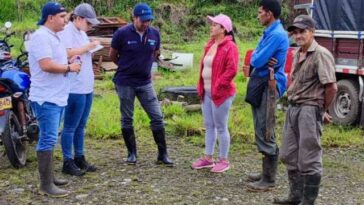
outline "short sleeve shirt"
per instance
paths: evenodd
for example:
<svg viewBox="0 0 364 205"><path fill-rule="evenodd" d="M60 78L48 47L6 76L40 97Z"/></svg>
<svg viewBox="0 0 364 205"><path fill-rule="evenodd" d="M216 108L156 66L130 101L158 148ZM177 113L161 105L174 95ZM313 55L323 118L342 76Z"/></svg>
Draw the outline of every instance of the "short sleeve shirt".
<svg viewBox="0 0 364 205"><path fill-rule="evenodd" d="M336 83L335 68L335 62L333 57L331 53L325 48L321 46L314 40L309 48L305 59L299 64L299 55L300 51L298 50L294 58L294 69L292 75L292 83L288 89L287 93L289 101L295 103L299 104L314 105L318 106L322 108L324 105L324 97L325 85L331 83Z"/></svg>
<svg viewBox="0 0 364 205"><path fill-rule="evenodd" d="M118 63L118 68L113 80L115 84L123 86L134 86L132 87L142 86L151 83L151 70L152 64L155 60L154 54L156 50L159 50L160 46L160 36L159 31L152 27L149 27L143 35L140 35L136 30L132 23L117 30L114 34L112 40L111 47L118 51L119 58Z"/></svg>
<svg viewBox="0 0 364 205"><path fill-rule="evenodd" d="M66 65L68 62L66 49L61 42L59 36L54 32L42 25L32 36L29 45L29 57L28 57L30 69L31 77L31 83L29 97L30 100L41 104L45 102L48 102L56 104L59 106L66 106L70 89L69 78L62 73L51 73L43 71L40 67L39 61L46 58L50 58L53 62Z"/></svg>
<svg viewBox="0 0 364 205"><path fill-rule="evenodd" d="M93 92L94 82L94 76L92 64L92 55L89 51L81 55L81 69L79 73L73 73L75 72L68 73L71 82L70 87L70 93L79 94L87 94ZM61 40L66 49L74 49L81 48L91 42L85 32L77 29L73 22L71 22L66 25L64 30L59 33Z"/></svg>

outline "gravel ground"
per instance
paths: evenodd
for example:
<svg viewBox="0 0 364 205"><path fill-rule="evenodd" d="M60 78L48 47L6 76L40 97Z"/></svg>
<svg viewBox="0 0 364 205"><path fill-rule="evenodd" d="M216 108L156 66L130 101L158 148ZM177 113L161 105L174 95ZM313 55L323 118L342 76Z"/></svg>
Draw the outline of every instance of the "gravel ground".
<svg viewBox="0 0 364 205"><path fill-rule="evenodd" d="M11 204L238 204L261 205L270 204L275 196L286 194L287 186L287 177L284 166L280 163L276 189L270 192L260 193L249 193L246 188L246 177L249 172L260 169L261 155L256 153L242 154L235 152L231 153L230 160L233 168L222 174L215 174L205 170L191 170L190 163L201 154L204 149L193 145L180 138L169 137L168 141L170 155L176 164L174 168L163 167L155 164L156 148L152 139L138 143L138 164L134 166L127 165L122 161L125 154L124 145L120 140L88 140L86 153L89 160L98 166L98 171L94 173L88 173L82 177L72 177L61 174L61 152L57 147L55 164L56 174L72 181L65 188L73 192L69 197L57 199L45 197L38 194L38 173L36 168L37 164L33 147L29 152L28 163L25 168L18 170L11 167L5 156L0 157L0 204L4 205ZM324 157L325 170L319 197L316 204L329 205L341 204L346 205L351 204L355 205L364 204L364 149L331 149L325 150ZM4 151L1 146L0 151Z"/></svg>

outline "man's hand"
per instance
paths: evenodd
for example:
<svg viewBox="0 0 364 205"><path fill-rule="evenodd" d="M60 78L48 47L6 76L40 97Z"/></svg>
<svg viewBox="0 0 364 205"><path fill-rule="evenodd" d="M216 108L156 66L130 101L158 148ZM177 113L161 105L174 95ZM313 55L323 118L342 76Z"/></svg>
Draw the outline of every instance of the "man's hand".
<svg viewBox="0 0 364 205"><path fill-rule="evenodd" d="M273 67L273 69L278 62L278 60L272 57L269 61L268 63L269 67Z"/></svg>
<svg viewBox="0 0 364 205"><path fill-rule="evenodd" d="M325 124L333 123L332 122L332 116L330 116L326 111L323 116L324 125Z"/></svg>
<svg viewBox="0 0 364 205"><path fill-rule="evenodd" d="M250 75L250 66L248 65L244 65L242 69L243 72L245 77L249 77Z"/></svg>
<svg viewBox="0 0 364 205"><path fill-rule="evenodd" d="M69 60L69 61L72 65L72 63L82 64L81 59L82 58L78 55L74 55L76 56L72 56Z"/></svg>
<svg viewBox="0 0 364 205"><path fill-rule="evenodd" d="M96 48L96 46L100 45L100 41L94 40L95 41L91 41L88 45L87 43L87 50L89 51L95 48Z"/></svg>
<svg viewBox="0 0 364 205"><path fill-rule="evenodd" d="M159 60L160 52L160 50L156 50L154 53L154 56L156 60Z"/></svg>

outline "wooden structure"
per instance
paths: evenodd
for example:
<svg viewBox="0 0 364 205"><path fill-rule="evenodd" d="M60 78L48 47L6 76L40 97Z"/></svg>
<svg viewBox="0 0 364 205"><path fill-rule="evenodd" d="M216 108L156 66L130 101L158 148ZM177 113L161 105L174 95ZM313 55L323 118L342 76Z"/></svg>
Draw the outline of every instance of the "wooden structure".
<svg viewBox="0 0 364 205"><path fill-rule="evenodd" d="M94 53L93 58L93 67L96 80L97 79L102 79L101 73L105 71L116 70L117 66L113 63L109 57L109 52L111 45L112 36L115 31L119 28L128 24L126 21L118 17L97 17L101 23L93 28L95 29L88 32L88 36L90 36L90 39L100 41L102 46L104 46L104 48Z"/></svg>

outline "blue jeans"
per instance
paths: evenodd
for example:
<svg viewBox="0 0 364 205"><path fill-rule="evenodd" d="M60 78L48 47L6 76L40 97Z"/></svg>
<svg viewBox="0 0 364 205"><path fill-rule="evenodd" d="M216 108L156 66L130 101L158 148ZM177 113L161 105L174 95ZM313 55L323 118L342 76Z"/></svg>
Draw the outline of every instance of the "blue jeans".
<svg viewBox="0 0 364 205"><path fill-rule="evenodd" d="M63 159L66 160L73 159L72 148L72 144L74 147L75 157L79 157L84 155L84 137L85 133L84 132L90 112L93 99L93 92L88 94L70 94L68 100L68 104L65 109L64 123L64 127L62 133L61 141L63 153Z"/></svg>
<svg viewBox="0 0 364 205"><path fill-rule="evenodd" d="M135 87L115 85L117 94L118 94L120 102L120 111L122 116L121 121L121 127L124 129L128 129L133 128L133 121L134 105L135 97L137 97L141 105L147 114L151 121L151 130L160 130L164 128L163 116L161 111L160 104L155 91L151 82L148 84L143 86Z"/></svg>
<svg viewBox="0 0 364 205"><path fill-rule="evenodd" d="M202 109L204 120L204 124L206 129L205 138L205 155L213 155L216 142L217 136L219 137L219 158L227 159L230 145L230 136L228 128L228 123L229 111L235 96L235 95L230 97L226 99L224 103L217 107L214 103L211 98L211 94L206 92L202 104Z"/></svg>
<svg viewBox="0 0 364 205"><path fill-rule="evenodd" d="M45 102L41 105L36 102L31 102L31 106L34 112L39 125L40 130L38 143L36 149L38 151L52 151L57 142L59 125L60 125L61 116L64 109L64 106L59 106L53 103Z"/></svg>

